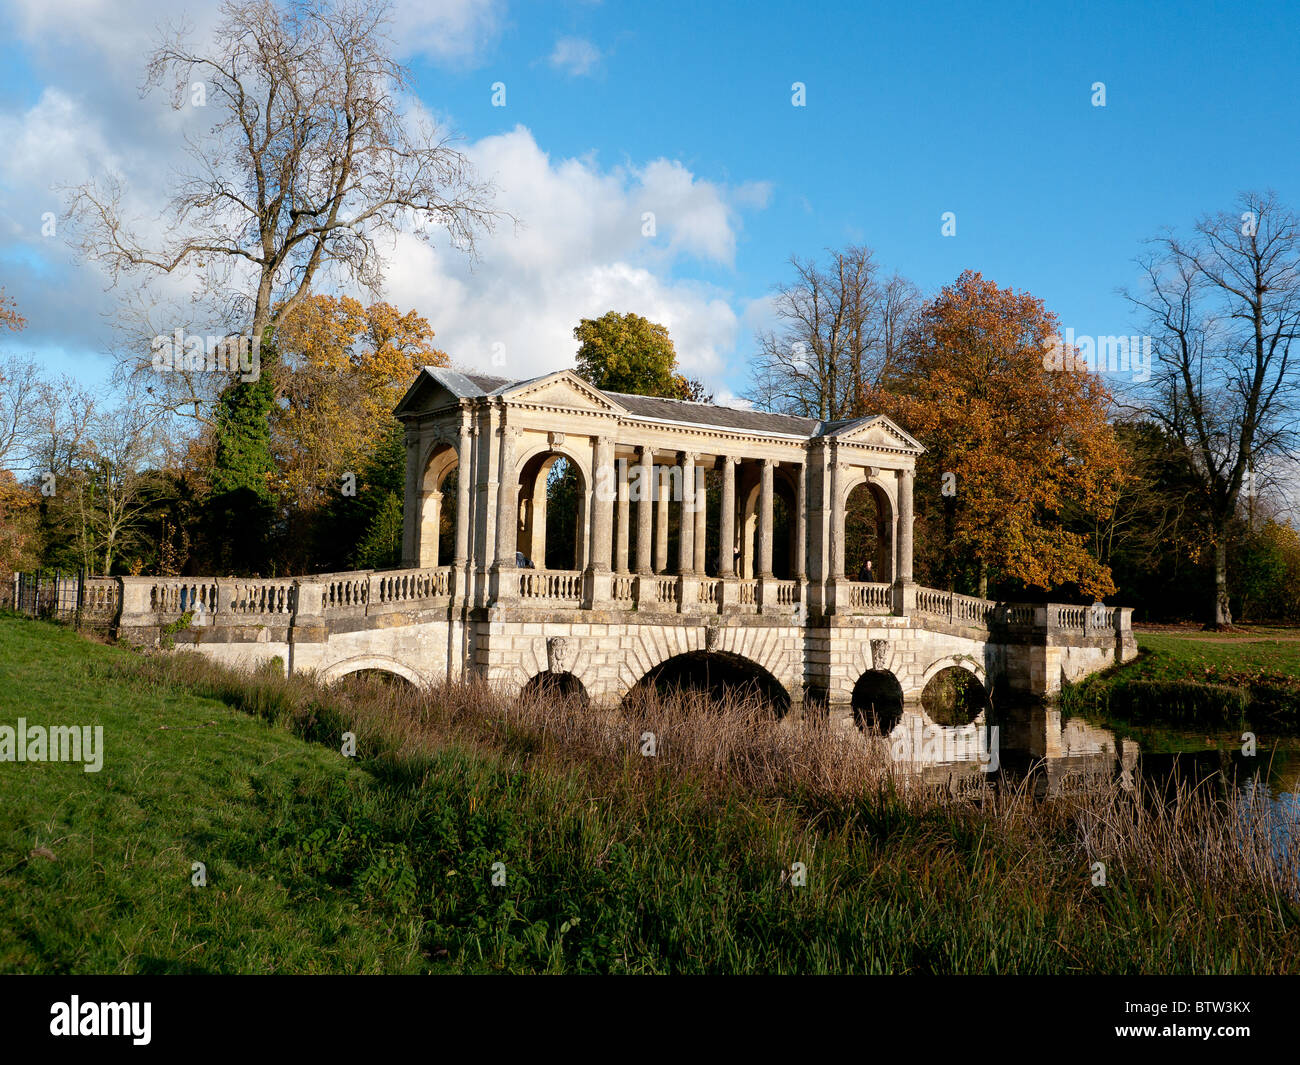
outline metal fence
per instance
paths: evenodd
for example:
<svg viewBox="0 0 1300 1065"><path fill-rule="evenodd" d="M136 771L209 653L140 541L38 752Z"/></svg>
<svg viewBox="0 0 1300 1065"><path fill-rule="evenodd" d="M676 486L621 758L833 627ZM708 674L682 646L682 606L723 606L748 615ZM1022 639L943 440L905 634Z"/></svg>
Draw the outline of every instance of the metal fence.
<svg viewBox="0 0 1300 1065"><path fill-rule="evenodd" d="M68 573L59 570L49 571L38 570L33 573L13 573L8 606L16 612L35 618L64 621L79 626L99 622L104 611L89 609L87 598L88 581L84 570ZM96 585L104 582L91 578Z"/></svg>

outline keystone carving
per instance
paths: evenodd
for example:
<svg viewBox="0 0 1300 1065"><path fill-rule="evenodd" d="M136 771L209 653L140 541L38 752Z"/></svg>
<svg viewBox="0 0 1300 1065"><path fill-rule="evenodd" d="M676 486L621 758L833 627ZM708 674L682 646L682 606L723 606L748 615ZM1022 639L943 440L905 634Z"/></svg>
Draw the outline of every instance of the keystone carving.
<svg viewBox="0 0 1300 1065"><path fill-rule="evenodd" d="M870 643L873 670L882 670L887 668L889 653L889 644L887 640L881 639L872 639Z"/></svg>
<svg viewBox="0 0 1300 1065"><path fill-rule="evenodd" d="M548 670L552 673L558 673L565 672L565 665L567 654L567 642L565 637L553 637L546 640Z"/></svg>

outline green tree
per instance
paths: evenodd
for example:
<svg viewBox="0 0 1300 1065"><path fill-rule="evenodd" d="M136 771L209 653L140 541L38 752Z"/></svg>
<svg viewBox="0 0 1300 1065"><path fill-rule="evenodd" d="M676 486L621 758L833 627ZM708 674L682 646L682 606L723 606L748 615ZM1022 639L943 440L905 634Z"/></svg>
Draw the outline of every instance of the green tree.
<svg viewBox="0 0 1300 1065"><path fill-rule="evenodd" d="M271 567L270 551L276 514L276 501L269 483L275 471L269 417L274 400L273 374L266 371L275 363L274 345L264 342L260 350L262 371L255 381L234 380L222 391L216 405L214 458L205 508L207 512L208 555L219 571L244 574L268 572Z"/></svg>
<svg viewBox="0 0 1300 1065"><path fill-rule="evenodd" d="M580 342L576 363L578 374L600 389L620 393L710 402L712 397L700 382L689 379L678 372L675 349L667 328L633 313L622 314L612 310L597 319L582 319L573 334Z"/></svg>

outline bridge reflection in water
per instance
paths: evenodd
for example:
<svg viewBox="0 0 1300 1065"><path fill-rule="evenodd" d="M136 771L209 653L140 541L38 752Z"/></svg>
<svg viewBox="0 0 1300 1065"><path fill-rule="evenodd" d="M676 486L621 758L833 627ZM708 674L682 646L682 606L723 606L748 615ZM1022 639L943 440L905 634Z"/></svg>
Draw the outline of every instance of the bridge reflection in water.
<svg viewBox="0 0 1300 1065"><path fill-rule="evenodd" d="M955 790L1031 775L1037 796L1052 796L1078 788L1115 786L1132 791L1141 760L1138 743L1075 717L1064 721L1060 710L1046 703L1024 703L996 712L982 709L965 724L939 724L920 701L908 701L890 731L868 729L868 734L885 742L895 765L902 771L915 773L927 784L946 785Z"/></svg>
<svg viewBox="0 0 1300 1065"><path fill-rule="evenodd" d="M1215 798L1240 807L1243 822L1265 827L1281 860L1291 863L1300 849L1300 745L1293 740L1261 745L1256 755L1243 756L1237 737L1190 734L1168 729L1144 729L1142 742L1076 717L1064 719L1061 711L1048 701L1024 702L995 710L981 708L966 724L937 724L921 702L908 701L891 729L865 728L868 738L887 743L896 768L923 783L961 794L1004 785L1028 787L1037 799L1119 790L1149 803L1167 801L1178 789L1202 789ZM1142 743L1159 744L1160 750L1142 750Z"/></svg>

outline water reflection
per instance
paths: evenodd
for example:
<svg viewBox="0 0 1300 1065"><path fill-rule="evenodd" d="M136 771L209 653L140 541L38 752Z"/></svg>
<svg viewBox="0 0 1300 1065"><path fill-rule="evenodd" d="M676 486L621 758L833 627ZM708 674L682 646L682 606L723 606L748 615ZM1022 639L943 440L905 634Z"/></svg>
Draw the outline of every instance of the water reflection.
<svg viewBox="0 0 1300 1065"><path fill-rule="evenodd" d="M1037 797L1050 797L1093 788L1120 788L1132 792L1139 780L1163 789L1183 784L1213 788L1219 797L1246 803L1271 803L1270 816L1281 825L1279 839L1300 847L1300 742L1293 740L1277 743L1260 736L1254 755L1243 753L1241 737L1180 732L1172 729L1142 729L1133 738L1077 717L1066 718L1052 705L1038 704L981 712L966 725L938 725L920 703L908 703L884 738L897 765L925 781L955 788L1005 781L1028 781Z"/></svg>

